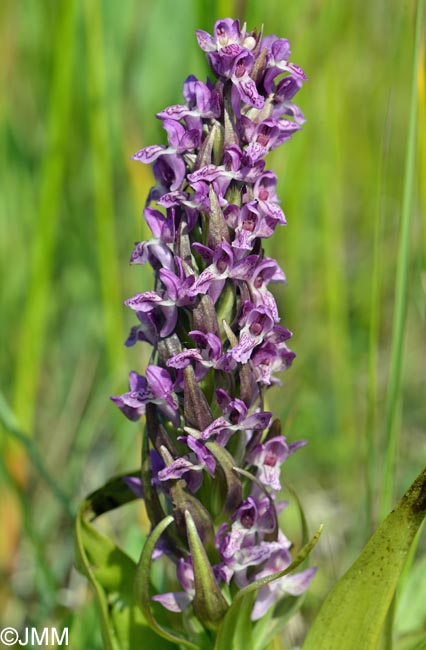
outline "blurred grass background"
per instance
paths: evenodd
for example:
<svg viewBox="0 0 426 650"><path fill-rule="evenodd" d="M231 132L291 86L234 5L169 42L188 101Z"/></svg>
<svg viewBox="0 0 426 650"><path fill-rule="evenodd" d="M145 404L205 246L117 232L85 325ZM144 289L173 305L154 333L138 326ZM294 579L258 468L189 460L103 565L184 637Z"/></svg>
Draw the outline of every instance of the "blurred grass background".
<svg viewBox="0 0 426 650"><path fill-rule="evenodd" d="M7 626L71 625L75 648L101 648L94 609L85 581L72 570L72 515L80 499L115 473L134 469L139 462L139 428L123 419L107 398L125 389L129 369L143 370L149 352L142 346L128 350L122 345L133 318L121 305L126 296L151 287L149 270L127 266L133 243L149 235L140 215L152 180L149 169L128 160L137 148L165 140L155 112L181 100L182 82L190 72L203 78L208 71L194 35L196 27L211 31L215 20L228 15L247 19L249 28L264 26L266 32L290 38L294 61L303 66L310 79L297 99L308 119L302 133L269 157L268 165L278 171L280 194L289 224L268 243L268 252L279 258L290 284L276 289L285 324L294 331L293 348L299 356L282 387L271 392L270 407L284 419L285 433L293 439L308 438L310 445L287 463L287 478L302 497L312 528L324 521L326 529L314 561L321 567L304 606L305 621L311 619L331 585L357 555L386 507L405 489L423 465L426 452L425 356L426 284L426 110L424 34L416 76L417 125L412 156L415 165L404 194L413 54L415 2L396 0L352 0L246 1L158 0L154 3L134 0L48 0L44 2L3 0L0 7L0 275L1 279L0 376L2 422L0 476L0 621ZM425 543L420 541L412 572L406 577L397 615L398 648L405 649L426 633L426 609L419 604L426 595ZM128 549L138 549L143 512L121 515ZM300 616L276 647L290 648L304 632ZM395 359L395 304L400 318L401 365ZM297 537L297 518L290 508L282 523ZM398 263L403 277L397 302L395 292ZM386 462L391 474L384 484Z"/></svg>

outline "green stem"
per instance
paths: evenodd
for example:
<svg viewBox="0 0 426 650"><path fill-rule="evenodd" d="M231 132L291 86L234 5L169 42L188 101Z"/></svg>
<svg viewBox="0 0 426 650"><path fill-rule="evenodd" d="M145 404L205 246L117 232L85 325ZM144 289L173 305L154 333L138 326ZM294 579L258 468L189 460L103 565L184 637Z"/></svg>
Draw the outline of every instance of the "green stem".
<svg viewBox="0 0 426 650"><path fill-rule="evenodd" d="M413 55L412 82L404 180L401 226L396 275L395 302L393 321L393 329L391 349L391 357L385 419L386 453L383 486L380 507L380 517L384 518L391 508L394 497L396 462L398 447L398 438L396 428L396 419L400 394L403 366L402 360L406 317L411 224L412 220L415 186L416 135L417 129L417 75L419 59L422 20L423 0L417 2L415 41Z"/></svg>

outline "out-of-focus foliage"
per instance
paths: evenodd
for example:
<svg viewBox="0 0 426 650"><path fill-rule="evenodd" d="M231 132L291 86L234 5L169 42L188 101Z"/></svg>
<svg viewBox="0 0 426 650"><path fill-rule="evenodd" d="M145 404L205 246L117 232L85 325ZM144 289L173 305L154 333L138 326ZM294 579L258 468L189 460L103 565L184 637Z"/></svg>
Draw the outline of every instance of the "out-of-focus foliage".
<svg viewBox="0 0 426 650"><path fill-rule="evenodd" d="M265 32L289 37L295 57L310 77L299 98L307 119L305 130L271 157L289 225L278 234L271 250L287 273L289 285L276 291L298 358L268 406L284 419L285 433L292 439L308 438L310 447L287 464L287 478L301 496L313 528L323 521L326 526L314 560L321 568L304 604L305 622L311 620L328 590L358 554L377 520L386 451L386 404L405 162L415 2L318 0L237 2L68 0L42 2L3 0L0 7L0 242L1 320L0 388L18 421L1 432L0 499L1 534L0 539L0 619L5 625L72 626L75 647L101 648L100 636L87 583L72 570L72 520L52 486L53 479L73 506L112 475L136 467L139 455L138 427L126 422L107 399L125 389L128 369L144 369L149 352L144 346L127 350L122 345L132 318L121 305L125 298L152 285L147 269L127 267L132 243L149 235L140 216L151 181L150 170L129 160L133 152L164 137L153 114L165 106L181 101L181 85L188 73L204 76L207 70L193 35L196 28L210 29L217 17L245 15L250 27L265 25ZM419 107L419 161L409 243L407 305L402 380L396 423L398 453L394 493L402 493L420 469L425 453L425 306L426 184L418 182L425 167L425 63L423 46L418 75ZM143 510L132 509L103 523L106 533L120 527L127 552L137 560L146 520ZM403 592L395 621L406 649L426 628L424 612L408 624L409 608ZM281 641L283 649L299 642L306 630L298 614ZM424 563L415 556L404 584L412 594L416 570L424 572ZM296 505L284 512L288 526L298 526ZM22 446L19 431L32 440Z"/></svg>

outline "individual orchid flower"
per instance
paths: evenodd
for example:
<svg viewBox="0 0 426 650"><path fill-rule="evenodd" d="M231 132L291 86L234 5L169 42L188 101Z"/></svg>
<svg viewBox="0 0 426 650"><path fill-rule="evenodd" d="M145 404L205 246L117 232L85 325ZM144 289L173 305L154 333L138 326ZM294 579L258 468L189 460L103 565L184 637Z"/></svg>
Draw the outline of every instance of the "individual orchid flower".
<svg viewBox="0 0 426 650"><path fill-rule="evenodd" d="M247 459L248 462L258 468L257 476L262 483L269 486L274 490L278 491L281 489L280 476L281 466L293 452L306 444L306 441L300 441L288 445L284 436L267 439L264 443L258 445L248 454Z"/></svg>
<svg viewBox="0 0 426 650"><path fill-rule="evenodd" d="M157 404L165 414L167 414L175 423L179 421L178 404L175 393L173 392L174 384L167 370L151 365L146 368L146 377L140 376L136 372L132 371L129 376L129 383L130 391L119 396L113 396L111 399L129 419L134 420L139 419L141 415L145 413L145 408L148 403Z"/></svg>

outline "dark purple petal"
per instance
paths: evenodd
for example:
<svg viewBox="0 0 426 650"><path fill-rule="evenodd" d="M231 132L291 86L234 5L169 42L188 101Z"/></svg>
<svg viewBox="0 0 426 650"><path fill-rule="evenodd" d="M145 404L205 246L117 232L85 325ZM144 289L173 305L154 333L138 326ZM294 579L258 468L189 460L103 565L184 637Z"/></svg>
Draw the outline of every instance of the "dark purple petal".
<svg viewBox="0 0 426 650"><path fill-rule="evenodd" d="M162 145L151 145L136 152L132 157L132 159L146 164L150 164L157 160L161 154L165 151L166 147Z"/></svg>
<svg viewBox="0 0 426 650"><path fill-rule="evenodd" d="M115 404L129 420L134 421L138 420L145 412L145 405L135 401L133 405L129 404L126 398L126 394L125 394L121 396L111 396L110 400L111 399Z"/></svg>
<svg viewBox="0 0 426 650"><path fill-rule="evenodd" d="M134 392L139 391L145 391L147 388L147 381L145 377L140 375L134 371L129 372L129 384L130 390Z"/></svg>
<svg viewBox="0 0 426 650"><path fill-rule="evenodd" d="M179 147L181 141L185 134L185 130L184 126L177 121L173 120L165 119L163 122L163 127L167 133L170 146L176 149Z"/></svg>
<svg viewBox="0 0 426 650"><path fill-rule="evenodd" d="M163 302L163 299L160 295L153 291L147 291L149 292L135 294L132 298L126 300L124 304L129 307L134 311L143 312L151 311L155 305Z"/></svg>
<svg viewBox="0 0 426 650"><path fill-rule="evenodd" d="M201 49L206 52L210 52L216 50L216 45L214 40L210 34L203 30L196 30L196 35L198 43Z"/></svg>
<svg viewBox="0 0 426 650"><path fill-rule="evenodd" d="M181 352L168 359L167 364L168 367L172 367L178 369L182 369L186 367L193 361L203 361L202 355L200 351L196 349L189 349Z"/></svg>
<svg viewBox="0 0 426 650"><path fill-rule="evenodd" d="M287 61L291 54L289 41L287 39L277 38L272 44L271 50L274 58L276 62L284 60Z"/></svg>
<svg viewBox="0 0 426 650"><path fill-rule="evenodd" d="M272 417L272 412L260 412L252 415L247 418L244 422L244 428L248 429L265 430L269 425L271 421Z"/></svg>
<svg viewBox="0 0 426 650"><path fill-rule="evenodd" d="M290 62L289 64L288 62L287 68L294 76L304 81L307 81L308 79L303 69L299 66L295 64Z"/></svg>
<svg viewBox="0 0 426 650"><path fill-rule="evenodd" d="M179 189L185 178L186 169L184 159L178 154L160 156L156 161L153 167L153 171L156 178L162 186L167 187L169 191L174 191Z"/></svg>
<svg viewBox="0 0 426 650"><path fill-rule="evenodd" d="M239 20L234 20L227 18L216 21L214 28L215 39L219 46L223 46L230 42L239 42L241 39L240 25Z"/></svg>
<svg viewBox="0 0 426 650"><path fill-rule="evenodd" d="M173 397L172 393L174 386L169 373L164 368L160 368L157 366L149 365L146 370L146 376L148 384L154 395L157 399L163 400L173 408L177 410L178 406L175 398Z"/></svg>
<svg viewBox="0 0 426 650"><path fill-rule="evenodd" d="M199 466L196 466L189 460L185 458L181 457L175 460L169 465L163 469L158 473L158 477L160 481L167 481L173 479L178 479L182 477L190 471L198 470L203 469Z"/></svg>
<svg viewBox="0 0 426 650"><path fill-rule="evenodd" d="M211 182L217 179L218 177L227 173L223 168L211 164L203 167L196 171L188 175L188 179L192 185L200 181L204 181Z"/></svg>
<svg viewBox="0 0 426 650"><path fill-rule="evenodd" d="M162 112L157 113L157 117L161 119L166 119L179 120L185 117L189 112L188 107L184 105L173 105L166 108Z"/></svg>
<svg viewBox="0 0 426 650"><path fill-rule="evenodd" d="M212 435L216 435L220 433L225 429L229 428L229 423L224 417L219 417L210 424L207 428L202 431L200 435L203 440L209 439Z"/></svg>
<svg viewBox="0 0 426 650"><path fill-rule="evenodd" d="M195 454L200 464L206 467L206 468L212 477L215 474L216 462L212 454L201 441L197 439L190 435L180 438L185 441L187 445Z"/></svg>
<svg viewBox="0 0 426 650"><path fill-rule="evenodd" d="M261 96L257 90L256 85L252 78L247 74L245 74L241 77L233 76L232 80L239 92L240 96L243 101L249 105L259 109L263 108L265 101L264 97Z"/></svg>

